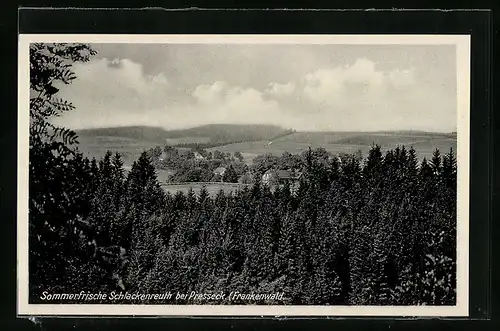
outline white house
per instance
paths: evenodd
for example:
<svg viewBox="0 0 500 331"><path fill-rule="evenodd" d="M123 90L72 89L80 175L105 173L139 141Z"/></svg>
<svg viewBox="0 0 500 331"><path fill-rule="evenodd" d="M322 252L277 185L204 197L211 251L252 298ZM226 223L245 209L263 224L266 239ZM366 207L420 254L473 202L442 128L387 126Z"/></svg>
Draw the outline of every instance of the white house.
<svg viewBox="0 0 500 331"><path fill-rule="evenodd" d="M202 160L206 158L202 156L199 152L195 151L194 154L195 161L196 160Z"/></svg>
<svg viewBox="0 0 500 331"><path fill-rule="evenodd" d="M269 185L270 183L274 172L271 170L267 170L262 177L262 183L266 185Z"/></svg>
<svg viewBox="0 0 500 331"><path fill-rule="evenodd" d="M277 180L277 184L283 184L286 182L293 184L297 182L300 177L301 174L297 174L296 176L293 175L291 171L287 170L267 170L262 177L262 183L269 186L274 175Z"/></svg>
<svg viewBox="0 0 500 331"><path fill-rule="evenodd" d="M224 167L219 167L217 168L213 171L214 175L217 175L223 177L227 169Z"/></svg>

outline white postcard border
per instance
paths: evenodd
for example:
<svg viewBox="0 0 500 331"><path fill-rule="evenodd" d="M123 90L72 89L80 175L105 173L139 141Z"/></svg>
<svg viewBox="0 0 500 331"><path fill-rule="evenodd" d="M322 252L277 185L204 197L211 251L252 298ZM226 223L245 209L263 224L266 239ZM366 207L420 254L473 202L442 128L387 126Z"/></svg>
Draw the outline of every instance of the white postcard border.
<svg viewBox="0 0 500 331"><path fill-rule="evenodd" d="M469 312L469 214L470 104L470 35L201 35L118 35L96 34L20 34L19 38L18 71L18 162L17 223L17 315L54 316L128 316L137 315L160 316L379 316L466 317ZM457 258L457 302L455 306L267 306L260 305L250 306L228 305L118 305L86 304L29 304L28 285L28 190L29 156L29 44L33 42L131 43L167 43L200 44L226 43L237 44L333 44L358 45L456 45L457 87Z"/></svg>

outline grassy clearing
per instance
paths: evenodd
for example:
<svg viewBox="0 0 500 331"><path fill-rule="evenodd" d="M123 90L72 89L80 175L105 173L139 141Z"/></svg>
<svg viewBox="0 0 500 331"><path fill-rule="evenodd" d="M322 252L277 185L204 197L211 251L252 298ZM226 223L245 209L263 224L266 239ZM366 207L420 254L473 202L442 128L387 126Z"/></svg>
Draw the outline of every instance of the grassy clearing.
<svg viewBox="0 0 500 331"><path fill-rule="evenodd" d="M210 137L183 137L179 138L167 138L165 142L169 145L185 144L202 143L206 143L210 141Z"/></svg>
<svg viewBox="0 0 500 331"><path fill-rule="evenodd" d="M310 147L313 148L322 147L333 154L348 153L356 153L359 149L365 156L373 143L380 145L384 152L399 145L403 145L407 147L413 146L421 159L425 157L429 158L432 154L433 150L437 147L443 153L447 152L452 148L456 150L456 138L450 138L445 135L431 134L407 135L376 133L358 134L350 133L314 133L296 133L278 139L269 144L269 141L262 141L246 142L226 145L211 149L212 151L216 149L225 152L233 153L239 151L243 154L244 160L247 164L251 162L254 157L261 154L269 153L280 156L283 152L287 151L293 154L302 152Z"/></svg>
<svg viewBox="0 0 500 331"><path fill-rule="evenodd" d="M243 185L230 185L222 183L212 184L214 183L207 184L195 183L185 184L178 185L180 184L173 185L163 184L162 187L165 191L171 194L175 194L176 192L181 191L187 193L191 187L195 193L198 194L203 186L205 186L209 194L209 195L213 196L217 194L221 189L226 193L232 192L239 188L243 187Z"/></svg>
<svg viewBox="0 0 500 331"><path fill-rule="evenodd" d="M87 137L79 137L79 149L86 157L94 157L98 159L102 158L109 149L113 153L117 152L121 154L125 163L130 164L140 156L143 151L156 146L154 142L143 140L139 140L123 137L106 137L102 136L98 137Z"/></svg>
<svg viewBox="0 0 500 331"><path fill-rule="evenodd" d="M383 151L394 148L398 145L413 146L421 159L432 155L432 151L437 148L443 153L448 152L450 148L456 149L457 143L456 138L447 134L413 132L415 133L371 133L349 132L298 132L276 139L271 144L269 140L235 143L207 149L212 152L216 150L233 153L237 151L242 152L245 164L250 164L256 156L267 153L279 155L286 151L293 153L301 153L309 147L313 148L322 147L334 154L345 153L355 153L360 149L365 156L373 143L381 146ZM107 150L121 153L126 164L130 164L139 157L143 150L155 147L156 143L146 140L137 140L124 137L102 136L85 136L80 138L80 150L87 156L101 158ZM186 137L182 138L171 138L169 143L186 143L207 139L202 137Z"/></svg>

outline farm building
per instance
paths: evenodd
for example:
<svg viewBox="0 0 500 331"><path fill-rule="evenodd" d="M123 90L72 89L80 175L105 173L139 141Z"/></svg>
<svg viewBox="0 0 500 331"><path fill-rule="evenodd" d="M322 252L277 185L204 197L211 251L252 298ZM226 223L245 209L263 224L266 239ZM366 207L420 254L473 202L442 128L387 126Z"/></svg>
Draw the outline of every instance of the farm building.
<svg viewBox="0 0 500 331"><path fill-rule="evenodd" d="M290 171L286 170L281 170L277 172L277 175L281 183L282 180L283 181L294 180L295 178Z"/></svg>
<svg viewBox="0 0 500 331"><path fill-rule="evenodd" d="M202 160L206 158L198 152L196 150L194 153L194 159L197 160Z"/></svg>
<svg viewBox="0 0 500 331"><path fill-rule="evenodd" d="M219 167L217 168L213 171L214 175L217 175L222 177L226 171L226 168L224 167Z"/></svg>
<svg viewBox="0 0 500 331"><path fill-rule="evenodd" d="M277 170L279 171L271 170L267 170L262 177L262 183L267 185L276 184L284 184L285 182L292 183L296 182L300 177L301 176L294 175L291 171L287 170ZM275 182L272 181L274 180Z"/></svg>

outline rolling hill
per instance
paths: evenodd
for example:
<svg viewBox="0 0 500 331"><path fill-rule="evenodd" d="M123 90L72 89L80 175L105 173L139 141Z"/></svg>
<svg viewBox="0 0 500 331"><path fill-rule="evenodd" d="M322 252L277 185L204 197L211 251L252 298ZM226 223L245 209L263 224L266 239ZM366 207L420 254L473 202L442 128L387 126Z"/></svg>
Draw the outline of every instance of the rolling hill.
<svg viewBox="0 0 500 331"><path fill-rule="evenodd" d="M219 143L227 143L239 141L268 140L292 132L291 130L287 130L277 126L269 125L249 125L212 124L179 130L168 130L158 127L139 126L117 127L101 128L78 130L77 133L80 137L112 137L125 139L129 139L159 143L164 143L168 140L174 141L178 139L183 141L190 137L192 141Z"/></svg>
<svg viewBox="0 0 500 331"><path fill-rule="evenodd" d="M80 143L80 149L88 156L102 157L107 150L122 153L127 164L136 159L144 149L167 144L177 146L191 147L197 144L212 151L217 150L233 153L237 151L241 152L248 164L257 155L266 153L281 154L286 151L293 153L299 153L309 147L322 147L335 154L346 152L353 153L361 150L365 156L372 144L379 144L384 151L398 145L413 146L421 158L425 157L429 158L435 148L439 148L443 153L452 148L456 150L457 141L455 133L441 133L418 131L351 132L298 132L271 125L238 125L212 124L186 129L169 131L159 127L146 127L140 126L90 129L77 131Z"/></svg>
<svg viewBox="0 0 500 331"><path fill-rule="evenodd" d="M446 153L452 148L456 151L457 142L455 134L427 132L403 131L395 131L393 132L295 132L285 136L269 141L257 141L234 143L209 149L212 150L219 150L225 152L231 152L240 151L245 158L245 162L250 163L253 158L258 155L268 153L279 155L286 151L293 153L299 153L307 149L309 146L313 148L322 147L334 154L345 153L355 153L360 150L366 156L372 144L380 145L383 151L394 148L399 145L403 145L409 148L413 145L421 160L424 156L429 159L432 155L433 150L437 148L442 152Z"/></svg>
<svg viewBox="0 0 500 331"><path fill-rule="evenodd" d="M76 131L77 135L82 138L103 137L112 137L118 139L132 140L149 142L160 143L164 142L166 137L165 135L166 131L162 128L158 127L138 126L130 126L126 127L116 127L98 128L79 130Z"/></svg>
<svg viewBox="0 0 500 331"><path fill-rule="evenodd" d="M208 138L211 143L220 143L237 141L269 140L284 134L291 133L291 130L287 130L277 126L271 125L259 125L217 124L210 124L187 129L168 131L165 133L167 138L199 137Z"/></svg>
<svg viewBox="0 0 500 331"><path fill-rule="evenodd" d="M160 127L136 126L99 128L76 130L80 143L80 150L88 156L102 157L108 149L114 152L119 152L123 154L126 162L128 163L137 158L144 149L148 149L157 146L162 146L166 144L177 146L187 145L186 147L196 144L206 144L209 146L217 146L246 141L269 140L289 134L293 130L287 130L277 126L269 125L245 125L212 124L179 130L166 130Z"/></svg>

